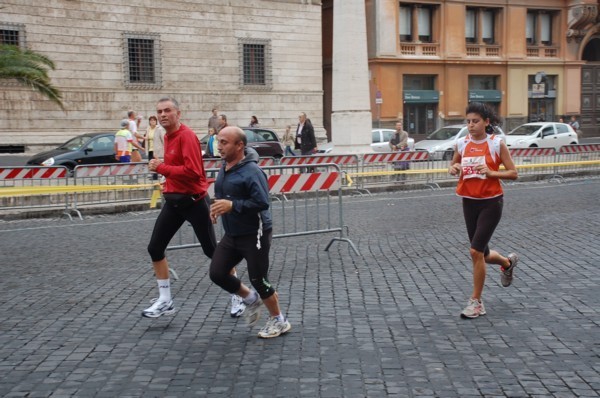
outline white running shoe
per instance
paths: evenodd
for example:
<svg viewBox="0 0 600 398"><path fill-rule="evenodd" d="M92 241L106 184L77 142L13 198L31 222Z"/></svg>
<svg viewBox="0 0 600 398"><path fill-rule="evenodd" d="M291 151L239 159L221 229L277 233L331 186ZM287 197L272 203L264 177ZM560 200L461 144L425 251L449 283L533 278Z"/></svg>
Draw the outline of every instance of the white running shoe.
<svg viewBox="0 0 600 398"><path fill-rule="evenodd" d="M239 296L234 294L232 295L231 296L231 302L230 315L235 318L240 317L244 312L247 306L243 303L243 299Z"/></svg>
<svg viewBox="0 0 600 398"><path fill-rule="evenodd" d="M288 332L291 328L291 324L287 320L281 321L275 317L270 317L266 324L258 333L258 337L266 339L267 338L272 338L277 337Z"/></svg>
<svg viewBox="0 0 600 398"><path fill-rule="evenodd" d="M171 315L175 313L174 305L173 304L173 300L168 301L161 301L157 300L148 308L142 311L142 316L149 318L157 318L163 315Z"/></svg>
<svg viewBox="0 0 600 398"><path fill-rule="evenodd" d="M486 313L484 305L482 301L470 297L467 307L462 311L461 316L463 318L476 318L479 316L485 315Z"/></svg>
<svg viewBox="0 0 600 398"><path fill-rule="evenodd" d="M252 304L247 304L243 315L247 325L251 327L255 326L259 319L260 319L263 301L262 303L262 298L258 297Z"/></svg>

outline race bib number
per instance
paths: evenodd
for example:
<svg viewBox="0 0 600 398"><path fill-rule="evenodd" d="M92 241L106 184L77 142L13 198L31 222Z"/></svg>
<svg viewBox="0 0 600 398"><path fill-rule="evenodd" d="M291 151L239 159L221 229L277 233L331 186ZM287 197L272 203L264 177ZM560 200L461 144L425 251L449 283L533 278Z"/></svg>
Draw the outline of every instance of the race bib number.
<svg viewBox="0 0 600 398"><path fill-rule="evenodd" d="M485 156L478 156L476 157L463 157L461 163L462 173L463 179L477 178L482 179L486 179L486 174L479 174L476 168L478 166L486 164L485 160Z"/></svg>

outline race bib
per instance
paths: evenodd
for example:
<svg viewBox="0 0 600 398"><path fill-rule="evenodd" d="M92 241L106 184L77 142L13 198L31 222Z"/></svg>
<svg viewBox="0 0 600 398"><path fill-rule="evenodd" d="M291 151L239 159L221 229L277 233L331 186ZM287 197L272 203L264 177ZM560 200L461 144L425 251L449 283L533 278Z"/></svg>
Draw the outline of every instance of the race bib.
<svg viewBox="0 0 600 398"><path fill-rule="evenodd" d="M463 179L476 178L483 179L487 178L485 174L479 174L475 167L486 164L485 160L485 156L478 156L476 157L463 157L461 163L462 173Z"/></svg>

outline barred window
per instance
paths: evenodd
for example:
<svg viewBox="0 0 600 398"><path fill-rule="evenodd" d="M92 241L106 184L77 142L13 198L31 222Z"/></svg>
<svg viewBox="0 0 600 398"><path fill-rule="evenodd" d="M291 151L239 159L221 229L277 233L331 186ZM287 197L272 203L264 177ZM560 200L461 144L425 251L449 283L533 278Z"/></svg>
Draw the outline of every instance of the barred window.
<svg viewBox="0 0 600 398"><path fill-rule="evenodd" d="M270 41L257 39L240 39L240 84L242 88L250 89L265 90L271 89L271 76Z"/></svg>
<svg viewBox="0 0 600 398"><path fill-rule="evenodd" d="M21 24L5 23L0 22L0 44L5 45L14 45L25 49L25 26Z"/></svg>
<svg viewBox="0 0 600 398"><path fill-rule="evenodd" d="M265 85L265 46L260 44L243 44L243 77L245 85Z"/></svg>
<svg viewBox="0 0 600 398"><path fill-rule="evenodd" d="M159 88L161 84L160 77L160 51L158 35L146 34L139 34L125 33L125 75L126 73L125 83L127 87L138 88Z"/></svg>
<svg viewBox="0 0 600 398"><path fill-rule="evenodd" d="M14 30L0 29L0 44L9 45L13 45L18 46L19 44L19 32L18 30Z"/></svg>
<svg viewBox="0 0 600 398"><path fill-rule="evenodd" d="M133 83L142 82L155 83L154 68L153 40L144 39L128 38L129 67L130 81Z"/></svg>

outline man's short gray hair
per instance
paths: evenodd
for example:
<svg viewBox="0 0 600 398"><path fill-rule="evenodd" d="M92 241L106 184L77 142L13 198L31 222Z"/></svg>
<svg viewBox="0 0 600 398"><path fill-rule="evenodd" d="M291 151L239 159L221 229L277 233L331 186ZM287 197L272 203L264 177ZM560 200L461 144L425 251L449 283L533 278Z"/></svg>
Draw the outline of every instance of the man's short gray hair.
<svg viewBox="0 0 600 398"><path fill-rule="evenodd" d="M175 109L179 110L180 108L178 101L175 98L171 97L161 97L157 102L158 105L158 103L170 101L174 105Z"/></svg>

